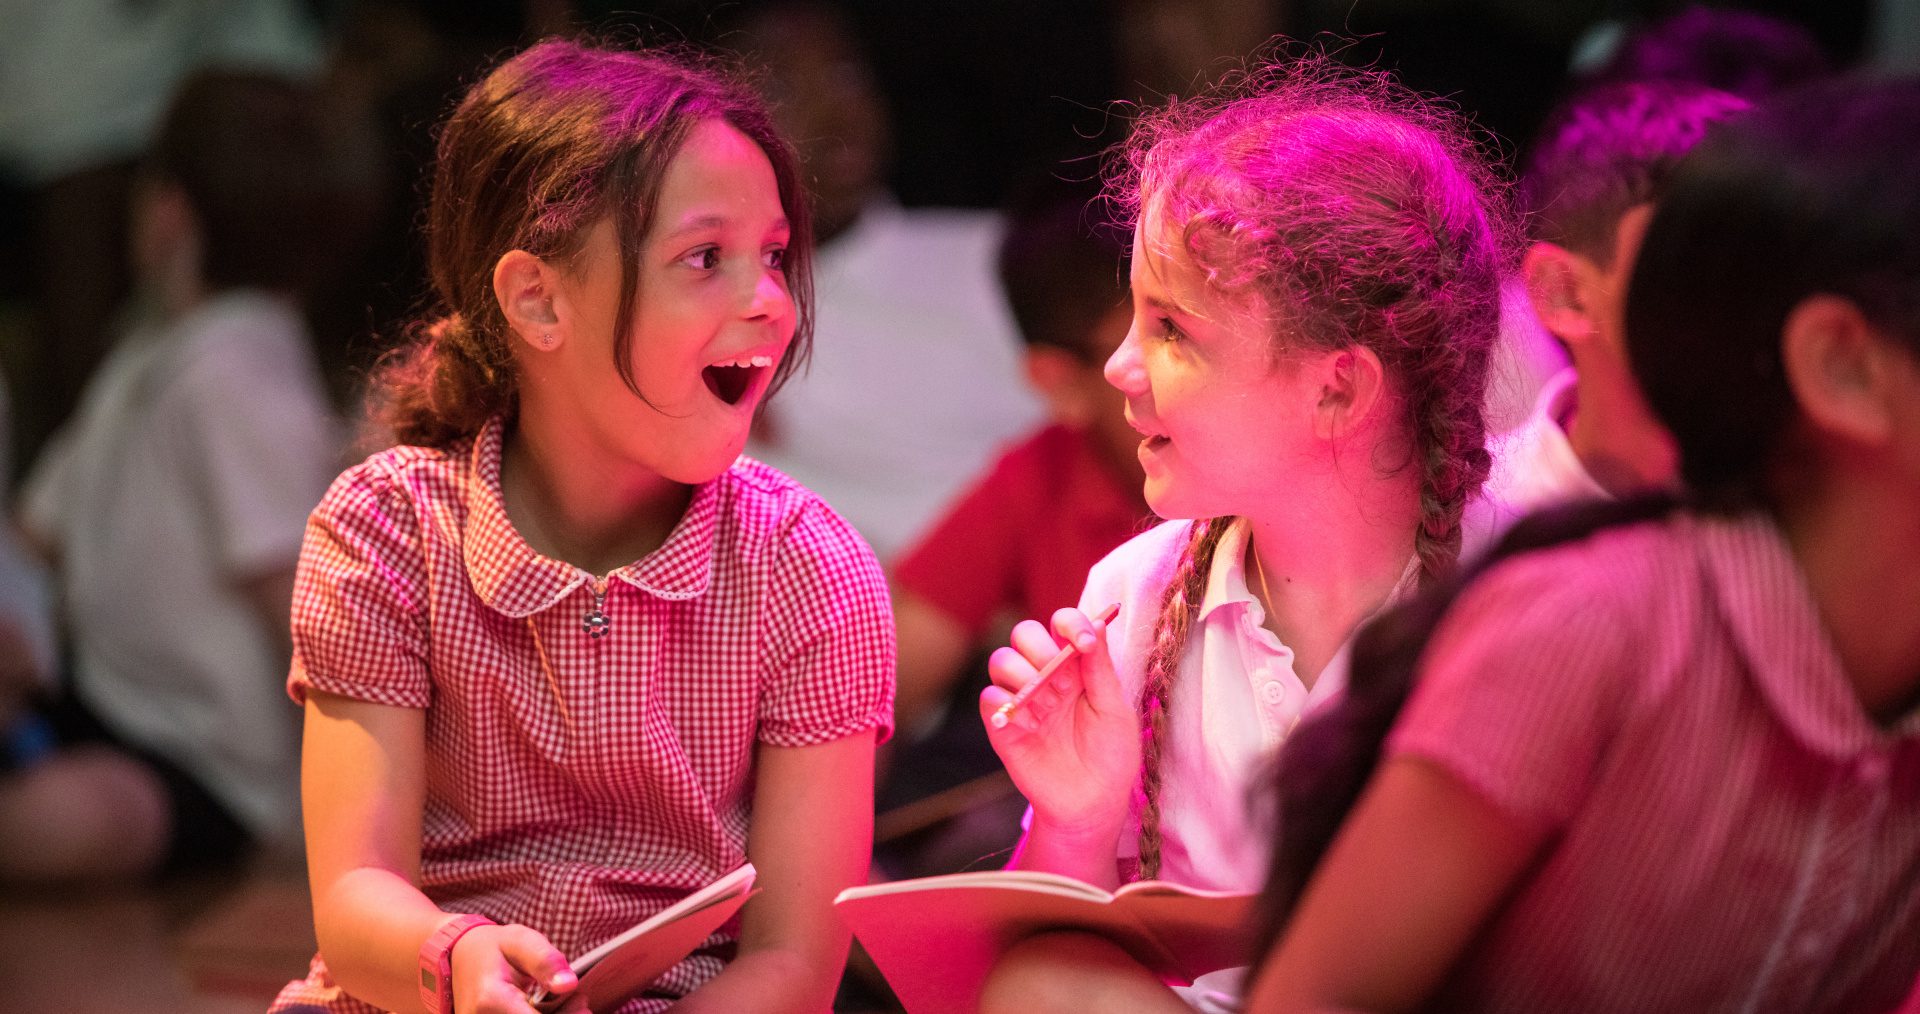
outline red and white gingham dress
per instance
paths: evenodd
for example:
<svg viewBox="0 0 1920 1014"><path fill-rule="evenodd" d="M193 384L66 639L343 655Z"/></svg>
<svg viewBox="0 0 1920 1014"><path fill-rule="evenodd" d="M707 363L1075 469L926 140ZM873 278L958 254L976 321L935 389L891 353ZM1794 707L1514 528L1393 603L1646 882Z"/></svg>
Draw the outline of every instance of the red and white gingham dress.
<svg viewBox="0 0 1920 1014"><path fill-rule="evenodd" d="M420 886L441 908L535 926L566 954L581 953L744 862L756 743L801 747L891 725L895 648L885 580L865 542L814 495L768 466L745 459L696 490L682 519L661 548L605 580L606 636L589 638L582 621L594 609L594 581L577 567L537 554L509 524L499 490L501 426L496 420L469 445L447 451L402 446L376 455L339 477L309 521L296 584L293 631L296 658L288 690L299 701L309 689L426 712L427 786ZM340 991L317 956L307 979L284 988L272 1010L374 1011ZM657 983L664 993L683 995L720 970L738 927L729 926ZM571 731L546 677L529 620L536 625L571 718ZM664 1009L667 999L629 1002L621 1014Z"/></svg>
<svg viewBox="0 0 1920 1014"><path fill-rule="evenodd" d="M1716 518L1684 514L1516 558L1497 566L1460 598L1430 644L1415 691L1390 740L1389 753L1436 763L1509 816L1551 831L1546 849L1488 921L1428 1009L1486 1012L1884 1012L1896 1008L1920 972L1920 710L1886 727L1869 719L1847 679L1797 564L1779 531L1764 517ZM1920 608L1917 596L1887 603L1888 610Z"/></svg>

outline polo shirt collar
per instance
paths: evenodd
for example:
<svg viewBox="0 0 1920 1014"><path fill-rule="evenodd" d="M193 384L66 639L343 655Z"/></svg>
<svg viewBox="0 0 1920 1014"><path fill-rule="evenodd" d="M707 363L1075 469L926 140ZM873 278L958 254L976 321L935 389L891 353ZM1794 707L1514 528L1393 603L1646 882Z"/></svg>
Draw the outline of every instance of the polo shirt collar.
<svg viewBox="0 0 1920 1014"><path fill-rule="evenodd" d="M473 589L486 606L515 619L548 609L592 577L577 566L537 553L513 527L507 515L500 486L503 422L496 417L479 432L472 445L462 546L463 557ZM657 597L670 600L692 599L704 593L711 584L721 480L717 479L697 486L686 510L661 547L641 559L617 569L609 575Z"/></svg>
<svg viewBox="0 0 1920 1014"><path fill-rule="evenodd" d="M1882 729L1867 715L1844 672L1809 588L1785 538L1768 516L1755 513L1736 518L1700 518L1699 560L1713 601L1769 709L1788 730L1808 747L1837 759L1848 759L1888 739L1920 737L1920 714L1907 715L1891 730Z"/></svg>
<svg viewBox="0 0 1920 1014"><path fill-rule="evenodd" d="M1243 603L1254 612L1256 623L1262 621L1264 611L1248 584L1245 562L1247 544L1250 537L1250 523L1242 516L1234 519L1219 541L1210 567L1197 619L1203 623L1216 610L1235 603ZM1194 525L1205 525L1205 521L1195 520Z"/></svg>

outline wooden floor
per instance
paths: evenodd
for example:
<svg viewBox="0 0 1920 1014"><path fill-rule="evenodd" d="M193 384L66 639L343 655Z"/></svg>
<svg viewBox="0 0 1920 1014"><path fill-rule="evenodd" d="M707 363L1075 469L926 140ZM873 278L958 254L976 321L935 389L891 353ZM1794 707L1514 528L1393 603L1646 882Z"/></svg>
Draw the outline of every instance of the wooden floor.
<svg viewBox="0 0 1920 1014"><path fill-rule="evenodd" d="M122 887L59 891L0 891L0 997L0 1010L42 1010L78 1014L262 1014L284 982L304 974L313 949L311 911L300 869L285 866L252 871L244 876L179 881L156 887ZM900 1014L883 985L865 985L857 974L846 983L834 1009L842 1014ZM869 968L869 983L880 981Z"/></svg>
<svg viewBox="0 0 1920 1014"><path fill-rule="evenodd" d="M250 876L180 881L157 887L123 887L0 893L0 994L14 999L0 1006L13 1010L57 1010L71 1014L261 1014L282 983L304 972L306 959L298 952L311 947L311 921L299 875L275 871Z"/></svg>

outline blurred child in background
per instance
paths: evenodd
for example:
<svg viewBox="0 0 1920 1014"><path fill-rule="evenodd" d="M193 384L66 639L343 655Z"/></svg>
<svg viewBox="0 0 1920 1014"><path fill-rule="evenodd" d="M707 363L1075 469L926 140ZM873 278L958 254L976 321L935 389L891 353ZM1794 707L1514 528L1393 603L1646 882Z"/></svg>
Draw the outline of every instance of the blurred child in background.
<svg viewBox="0 0 1920 1014"><path fill-rule="evenodd" d="M1679 467L1672 440L1653 417L1629 369L1622 327L1626 282L1654 203L1676 164L1712 125L1746 108L1744 100L1699 85L1661 82L1607 85L1577 95L1551 117L1525 167L1520 190L1530 244L1521 264L1534 314L1568 351L1573 364L1549 381L1528 421L1496 442L1490 488L1504 505L1522 511L1568 499L1612 497L1668 486Z"/></svg>
<svg viewBox="0 0 1920 1014"><path fill-rule="evenodd" d="M1090 566L1139 531L1150 515L1140 492L1142 475L1137 456L1138 435L1125 423L1125 397L1103 378L1103 365L1121 343L1133 316L1125 282L1127 233L1108 219L1103 201L1059 185L1013 209L998 260L1000 281L1019 324L1030 384L1048 406L1050 422L1005 452L892 569L901 658L897 719L904 730L914 731L946 700L964 661L1011 618L1045 614L1076 600Z"/></svg>
<svg viewBox="0 0 1920 1014"><path fill-rule="evenodd" d="M141 290L143 323L123 337L88 388L77 416L37 462L24 487L21 523L53 564L71 663L68 684L50 719L65 746L0 782L0 875L27 880L89 878L230 862L253 844L295 842L297 729L280 702L279 677L289 657L287 618L304 520L340 463L340 434L302 315L301 294L325 280L358 232L365 185L317 94L302 84L257 72L204 71L186 80L165 116L136 200L133 259Z"/></svg>

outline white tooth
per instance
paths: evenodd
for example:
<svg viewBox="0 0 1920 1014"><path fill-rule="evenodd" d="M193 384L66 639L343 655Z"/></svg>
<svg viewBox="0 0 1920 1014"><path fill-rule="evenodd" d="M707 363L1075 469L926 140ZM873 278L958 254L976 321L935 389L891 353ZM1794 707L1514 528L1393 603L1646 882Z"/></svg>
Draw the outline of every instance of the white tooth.
<svg viewBox="0 0 1920 1014"><path fill-rule="evenodd" d="M771 356L767 355L752 356L751 365L755 367L764 367L771 366L773 361Z"/></svg>

